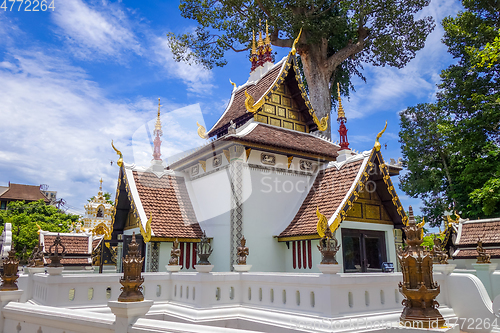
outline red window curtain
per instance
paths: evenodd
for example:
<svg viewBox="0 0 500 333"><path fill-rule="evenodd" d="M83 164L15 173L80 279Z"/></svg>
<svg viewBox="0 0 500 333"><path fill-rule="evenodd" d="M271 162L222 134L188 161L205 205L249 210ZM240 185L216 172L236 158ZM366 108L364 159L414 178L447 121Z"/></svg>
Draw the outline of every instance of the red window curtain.
<svg viewBox="0 0 500 333"><path fill-rule="evenodd" d="M307 269L307 260L306 245L306 241L304 240L302 241L302 245L303 253L302 251L303 257L303 268L306 269Z"/></svg>
<svg viewBox="0 0 500 333"><path fill-rule="evenodd" d="M300 269L302 268L302 264L301 259L302 258L301 253L301 242L299 241L297 241L297 254L298 264L298 268Z"/></svg>
<svg viewBox="0 0 500 333"><path fill-rule="evenodd" d="M312 254L311 250L312 246L311 244L311 240L309 240L307 241L308 255L308 266L310 270L312 267Z"/></svg>
<svg viewBox="0 0 500 333"><path fill-rule="evenodd" d="M184 266L184 244L186 243L181 242L179 246L180 248L181 253L180 254L179 261L179 265Z"/></svg>
<svg viewBox="0 0 500 333"><path fill-rule="evenodd" d="M193 268L195 264L196 266L197 260L197 243L191 243L193 244L192 257L192 262Z"/></svg>
<svg viewBox="0 0 500 333"><path fill-rule="evenodd" d="M296 242L294 241L292 241L292 255L293 265L293 269L296 269Z"/></svg>
<svg viewBox="0 0 500 333"><path fill-rule="evenodd" d="M190 261L191 257L190 253L191 245L193 243L186 243L186 256L185 254L186 260L185 259L186 263L186 269L189 269L190 267Z"/></svg>

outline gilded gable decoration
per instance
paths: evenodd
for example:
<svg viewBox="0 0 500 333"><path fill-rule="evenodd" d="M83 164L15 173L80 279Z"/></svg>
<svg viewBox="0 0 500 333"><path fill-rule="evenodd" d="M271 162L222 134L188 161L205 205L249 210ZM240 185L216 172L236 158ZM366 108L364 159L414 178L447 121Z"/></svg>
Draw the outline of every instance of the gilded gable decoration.
<svg viewBox="0 0 500 333"><path fill-rule="evenodd" d="M289 170L294 157L292 156L288 156L288 168Z"/></svg>
<svg viewBox="0 0 500 333"><path fill-rule="evenodd" d="M206 171L206 161L200 160L199 162L202 167L205 173Z"/></svg>
<svg viewBox="0 0 500 333"><path fill-rule="evenodd" d="M254 100L254 99L245 89L245 95L246 97L245 102L245 106L248 112L254 113L254 114L258 112L261 107L263 106L266 101L266 100L264 97L260 99L256 104Z"/></svg>

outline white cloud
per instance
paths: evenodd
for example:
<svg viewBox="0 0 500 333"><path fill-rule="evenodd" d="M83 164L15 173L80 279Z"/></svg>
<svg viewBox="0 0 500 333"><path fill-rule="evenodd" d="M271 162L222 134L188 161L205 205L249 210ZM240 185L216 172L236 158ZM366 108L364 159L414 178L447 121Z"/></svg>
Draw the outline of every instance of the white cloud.
<svg viewBox="0 0 500 333"><path fill-rule="evenodd" d="M129 51L140 53L140 46L132 29L126 15L118 4L114 4L103 1L97 6L86 5L82 0L66 0L58 3L58 9L52 13L52 17L54 21L59 28L58 33L65 38L74 54L80 57L89 57L94 53L116 58L120 56L122 52Z"/></svg>
<svg viewBox="0 0 500 333"><path fill-rule="evenodd" d="M194 64L191 65L184 62L176 62L173 58L168 41L166 37L154 37L152 42L155 55L155 61L162 65L166 70L182 80L187 85L189 91L199 94L209 94L214 86L211 82L213 78L212 72L204 68L200 65Z"/></svg>
<svg viewBox="0 0 500 333"><path fill-rule="evenodd" d="M97 84L89 79L84 71L80 68L69 65L64 59L48 56L41 52L32 52L12 50L0 66L0 73L2 109L0 116L0 135L3 139L0 148L0 174L8 175L9 179L2 179L2 182L15 181L31 184L46 183L70 204L78 209L85 203L86 199L97 191L99 178L103 177L105 190L114 193L118 170L116 164L110 165L111 160L116 161L117 157L110 145L111 140L115 139L115 145L123 152L127 162L134 163L131 145L130 136L140 125L145 123L157 113L153 103L146 103L142 98L129 103L117 102L107 99ZM162 104L172 107L167 101Z"/></svg>

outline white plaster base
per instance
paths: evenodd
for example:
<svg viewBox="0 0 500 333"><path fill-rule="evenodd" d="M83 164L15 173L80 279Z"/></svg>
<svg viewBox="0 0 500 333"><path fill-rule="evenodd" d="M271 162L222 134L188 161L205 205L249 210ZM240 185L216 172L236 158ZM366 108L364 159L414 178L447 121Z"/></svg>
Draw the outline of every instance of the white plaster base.
<svg viewBox="0 0 500 333"><path fill-rule="evenodd" d="M197 272L204 273L209 273L213 269L214 265L194 265L194 266L197 271Z"/></svg>
<svg viewBox="0 0 500 333"><path fill-rule="evenodd" d="M134 323L139 318L144 316L150 309L154 302L151 300L145 300L138 302L128 302L108 301L108 306L116 317L115 326L115 332L127 332L129 325Z"/></svg>
<svg viewBox="0 0 500 333"><path fill-rule="evenodd" d="M433 268L434 272L439 272L445 275L448 275L452 273L456 266L456 264L433 264Z"/></svg>
<svg viewBox="0 0 500 333"><path fill-rule="evenodd" d="M472 264L473 268L477 271L486 271L489 273L494 272L498 265L497 263L483 264L485 263L474 263L476 264Z"/></svg>
<svg viewBox="0 0 500 333"><path fill-rule="evenodd" d="M46 267L47 271L49 275L61 275L63 270L64 270L64 267Z"/></svg>
<svg viewBox="0 0 500 333"><path fill-rule="evenodd" d="M234 270L238 272L246 272L250 271L250 270L252 266L253 265L233 265Z"/></svg>
<svg viewBox="0 0 500 333"><path fill-rule="evenodd" d="M337 264L318 264L317 266L320 271L324 274L336 274L340 272L342 267L341 265Z"/></svg>
<svg viewBox="0 0 500 333"><path fill-rule="evenodd" d="M167 271L170 272L179 272L181 270L182 266L183 265L167 265L165 266Z"/></svg>
<svg viewBox="0 0 500 333"><path fill-rule="evenodd" d="M3 305L11 301L18 301L21 297L24 291L22 290L14 290L12 291L0 291L0 303Z"/></svg>
<svg viewBox="0 0 500 333"><path fill-rule="evenodd" d="M45 273L45 267L41 266L43 267L27 267L27 269L28 273L32 275L33 274L41 273Z"/></svg>

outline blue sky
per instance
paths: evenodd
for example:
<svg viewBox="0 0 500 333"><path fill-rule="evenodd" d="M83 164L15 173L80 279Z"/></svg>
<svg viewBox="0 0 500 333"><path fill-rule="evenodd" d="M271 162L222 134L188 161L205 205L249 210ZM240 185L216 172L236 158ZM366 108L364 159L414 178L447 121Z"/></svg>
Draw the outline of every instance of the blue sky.
<svg viewBox="0 0 500 333"><path fill-rule="evenodd" d="M232 88L229 79L240 85L247 82L250 66L246 53L227 53L228 66L210 71L174 61L168 47L166 32L179 33L192 30L195 22L181 18L177 1L110 1L54 0L55 10L35 12L16 11L0 10L0 176L0 186L10 182L36 185L47 184L75 211L82 212L86 199L96 194L101 176L104 190L115 194L118 168L114 162L118 158L110 145L111 139L122 152L126 161L144 165L151 157L148 132L153 130L159 96L162 104L162 121L165 132L162 149L164 158L204 143L196 134L196 120L210 128L222 113L230 97ZM388 147L382 150L385 159L400 157L398 112L409 106L434 100L440 71L454 61L440 41L444 32L439 23L443 17L457 14L461 4L456 1L433 0L421 15L432 15L438 24L424 47L404 69L366 66L364 72L368 82L355 81L356 92L343 103L348 121L348 136L351 147L359 151L371 149L376 135L388 120L388 129L380 141ZM412 205L418 213L419 201L399 192L404 206ZM276 49L279 60L289 49ZM333 140L337 139L337 124L333 123Z"/></svg>

